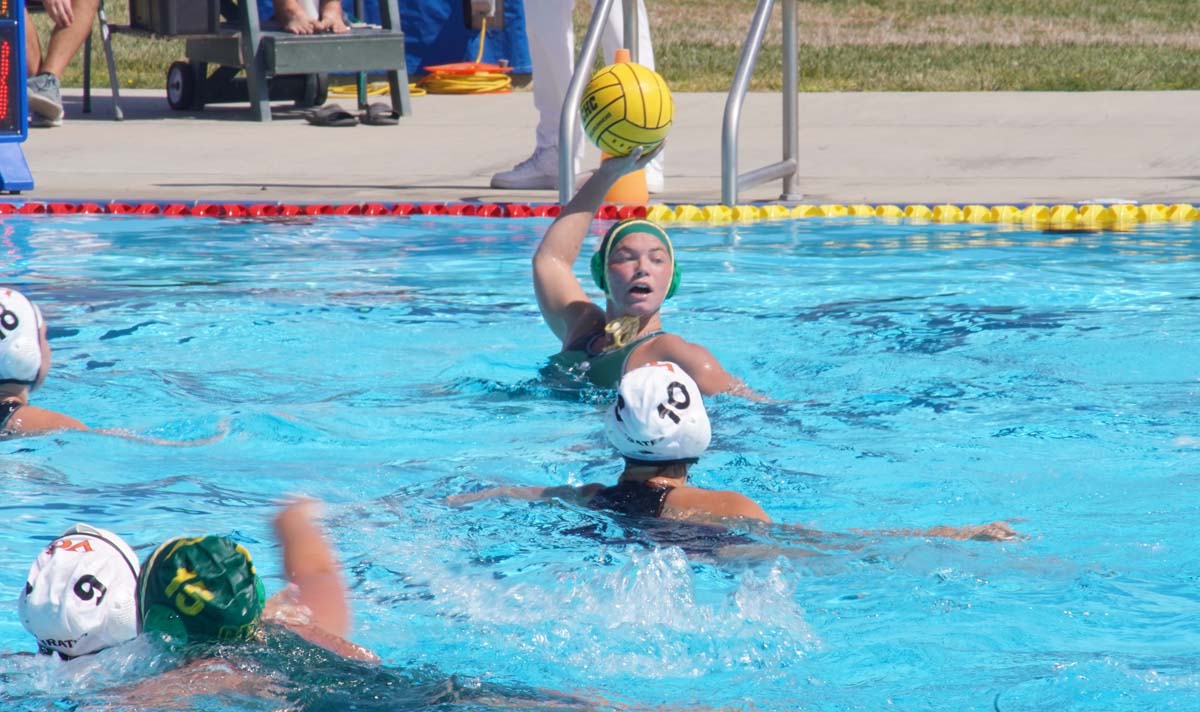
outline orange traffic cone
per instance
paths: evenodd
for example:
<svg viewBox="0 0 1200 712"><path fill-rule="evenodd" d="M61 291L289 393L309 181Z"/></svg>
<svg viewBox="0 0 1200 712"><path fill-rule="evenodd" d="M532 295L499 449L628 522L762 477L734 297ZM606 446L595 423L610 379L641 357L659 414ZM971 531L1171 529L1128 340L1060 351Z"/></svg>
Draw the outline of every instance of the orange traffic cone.
<svg viewBox="0 0 1200 712"><path fill-rule="evenodd" d="M649 202L649 198L644 169L639 169L623 176L616 181L605 196L605 202L629 205L645 205ZM627 48L616 49L614 63L631 62L631 55ZM602 152L602 160L610 156Z"/></svg>

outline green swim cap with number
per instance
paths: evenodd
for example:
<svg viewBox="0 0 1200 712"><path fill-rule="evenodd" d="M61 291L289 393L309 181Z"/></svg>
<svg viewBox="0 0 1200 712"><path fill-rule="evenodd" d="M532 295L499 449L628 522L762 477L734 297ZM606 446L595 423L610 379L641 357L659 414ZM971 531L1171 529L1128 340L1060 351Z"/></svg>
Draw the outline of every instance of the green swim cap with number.
<svg viewBox="0 0 1200 712"><path fill-rule="evenodd" d="M241 640L249 636L257 629L265 600L265 591L248 552L243 546L226 537L204 536L192 538L177 537L164 542L144 561L138 581L138 611L142 630L166 635L178 642Z"/></svg>

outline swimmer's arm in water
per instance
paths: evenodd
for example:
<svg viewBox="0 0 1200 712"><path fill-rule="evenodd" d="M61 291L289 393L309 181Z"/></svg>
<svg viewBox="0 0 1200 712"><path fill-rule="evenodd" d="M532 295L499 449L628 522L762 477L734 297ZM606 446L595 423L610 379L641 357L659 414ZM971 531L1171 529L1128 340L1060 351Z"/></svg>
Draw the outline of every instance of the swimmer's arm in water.
<svg viewBox="0 0 1200 712"><path fill-rule="evenodd" d="M972 525L960 527L938 526L925 529L853 530L849 533L831 533L796 525L781 524L776 526L782 529L794 530L802 534L805 542L814 546L817 550L798 547L767 544L736 544L722 547L716 552L719 558L732 559L767 559L783 556L791 558L806 558L821 554L820 550L834 549L843 550L860 550L868 544L862 537L912 537L999 542L1017 540L1027 538L1013 529L1007 522L999 521L981 525Z"/></svg>
<svg viewBox="0 0 1200 712"><path fill-rule="evenodd" d="M227 420L222 420L217 425L218 432L211 436L189 440L172 440L146 436L120 429L112 428L91 430L92 432L142 443L156 445L182 447L190 447L210 444L222 440L229 432L229 424Z"/></svg>
<svg viewBox="0 0 1200 712"><path fill-rule="evenodd" d="M839 542L848 548L858 548L862 543L854 541L853 537L903 537L940 538L958 540L991 541L1007 541L1024 539L1025 535L1018 532L1006 521L997 521L981 525L949 526L944 525L925 528L911 528L876 530L851 529L849 533L831 533L805 527L801 525L780 525L805 533L815 543L830 543Z"/></svg>
<svg viewBox="0 0 1200 712"><path fill-rule="evenodd" d="M1024 536L1015 530L1005 521L997 521L981 525L953 526L937 526L925 529L904 529L855 532L860 534L895 536L941 538L957 540L990 541L1007 541L1024 538Z"/></svg>
<svg viewBox="0 0 1200 712"><path fill-rule="evenodd" d="M118 688L101 694L98 707L85 706L80 709L111 709L107 704L113 704L118 709L176 709L191 709L190 699L197 696L236 693L254 699L264 699L282 702L286 699L288 691L265 676L250 672L231 662L218 658L209 657L190 662L181 667L170 670L127 687Z"/></svg>
<svg viewBox="0 0 1200 712"><path fill-rule="evenodd" d="M37 435L66 430L87 431L149 444L173 446L195 446L208 444L224 438L229 432L228 421L221 421L218 426L218 433L210 437L184 441L170 440L145 436L118 429L93 429L76 419L61 413L29 405L25 405L18 409L10 419L7 427L8 435Z"/></svg>
<svg viewBox="0 0 1200 712"><path fill-rule="evenodd" d="M604 323L604 312L589 300L574 273L574 264L579 255L595 214L608 191L618 178L647 164L659 150L643 155L640 147L628 156L607 159L579 189L544 235L532 260L534 288L542 315L556 336L565 343L578 330L575 326L584 318L595 318Z"/></svg>
<svg viewBox="0 0 1200 712"><path fill-rule="evenodd" d="M738 378L732 376L730 386L722 392L731 395L759 402L778 402L751 388Z"/></svg>
<svg viewBox="0 0 1200 712"><path fill-rule="evenodd" d="M585 502L595 495L604 485L594 483L579 487L569 486L544 487L530 486L505 486L490 488L484 490L447 497L445 502L453 506L459 506L479 501L497 498L504 498L531 501L541 499L557 499L578 503Z"/></svg>

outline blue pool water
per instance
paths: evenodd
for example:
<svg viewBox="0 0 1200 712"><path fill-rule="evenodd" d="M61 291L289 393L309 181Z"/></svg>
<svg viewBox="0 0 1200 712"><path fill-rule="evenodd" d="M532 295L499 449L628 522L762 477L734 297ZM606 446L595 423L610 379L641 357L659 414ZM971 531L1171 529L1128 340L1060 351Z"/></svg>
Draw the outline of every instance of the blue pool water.
<svg viewBox="0 0 1200 712"><path fill-rule="evenodd" d="M529 282L529 256L549 221L422 218L251 222L159 219L9 218L0 221L1 280L35 297L47 316L56 365L34 403L70 413L91 425L183 440L231 430L216 444L174 449L78 432L0 442L0 651L33 651L14 609L29 563L46 542L76 520L112 528L144 554L161 538L182 533L230 533L248 544L271 591L281 586L281 568L268 525L277 499L290 492L326 499L329 532L345 563L356 613L354 639L382 655L388 682L363 683L354 669L329 672L323 683L280 675L276 688L205 697L201 709L278 709L282 698L350 709L423 709L425 687L453 677L459 689L493 691L457 708L537 708L539 694L569 693L596 709L901 710L1200 710L1200 566L1194 526L1200 518L1200 228L1157 224L1122 233L1052 234L988 226L896 225L847 219L674 228L684 283L664 313L666 327L708 347L732 371L775 402L710 398L714 447L694 470L697 485L741 491L758 500L779 525L757 533L755 554L733 559L654 543L636 524L555 502L490 501L455 509L444 498L490 485L613 482L619 469L603 439L600 411L609 393L540 380L539 368L558 345L540 320ZM81 664L22 656L0 657L0 708L71 708L144 676L162 653L138 641ZM1026 538L1006 543L964 542L854 532L983 522L1008 519Z"/></svg>

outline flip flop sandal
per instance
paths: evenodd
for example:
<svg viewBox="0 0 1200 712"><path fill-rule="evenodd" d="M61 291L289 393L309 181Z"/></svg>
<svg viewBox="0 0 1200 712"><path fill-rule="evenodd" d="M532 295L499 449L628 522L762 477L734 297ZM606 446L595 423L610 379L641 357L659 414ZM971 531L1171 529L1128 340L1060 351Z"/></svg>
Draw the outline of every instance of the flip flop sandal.
<svg viewBox="0 0 1200 712"><path fill-rule="evenodd" d="M315 126L330 126L339 127L354 126L358 124L358 117L335 104L329 104L304 113L304 119Z"/></svg>
<svg viewBox="0 0 1200 712"><path fill-rule="evenodd" d="M390 104L381 102L377 102L369 105L366 111L361 114L360 119L363 124L376 126L397 125L399 118L399 114L393 110Z"/></svg>

